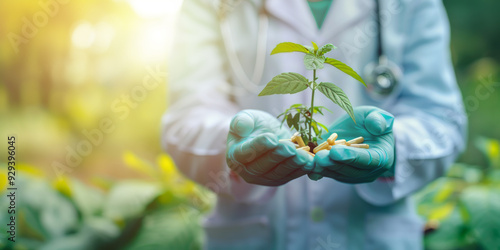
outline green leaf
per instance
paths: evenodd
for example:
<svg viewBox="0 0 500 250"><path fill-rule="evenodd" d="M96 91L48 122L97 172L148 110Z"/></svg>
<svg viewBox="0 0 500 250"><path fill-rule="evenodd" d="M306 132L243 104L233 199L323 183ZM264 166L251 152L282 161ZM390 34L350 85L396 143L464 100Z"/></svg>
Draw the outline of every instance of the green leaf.
<svg viewBox="0 0 500 250"><path fill-rule="evenodd" d="M336 49L336 47L332 44L326 44L319 49L317 54L321 56L331 51L332 50Z"/></svg>
<svg viewBox="0 0 500 250"><path fill-rule="evenodd" d="M288 127L292 128L292 126L293 126L294 129L298 131L299 129L300 114L298 113L296 113L291 120L292 120L291 122L292 124L293 125Z"/></svg>
<svg viewBox="0 0 500 250"><path fill-rule="evenodd" d="M315 106L315 108L327 110L328 112L332 113L334 112L329 109L323 106Z"/></svg>
<svg viewBox="0 0 500 250"><path fill-rule="evenodd" d="M364 84L366 87L366 84L360 76L350 67L344 63L338 60L331 58L326 58L325 63L327 63L335 67L345 73Z"/></svg>
<svg viewBox="0 0 500 250"><path fill-rule="evenodd" d="M106 198L103 209L103 215L108 218L115 220L122 220L132 218L140 215L149 203L157 197L161 192L161 188L159 185L143 181L123 181L113 186Z"/></svg>
<svg viewBox="0 0 500 250"><path fill-rule="evenodd" d="M354 122L356 122L355 120L352 106L347 96L342 89L335 85L335 84L327 82L321 82L318 87L318 90L331 100L336 104L340 106L343 109L350 115Z"/></svg>
<svg viewBox="0 0 500 250"><path fill-rule="evenodd" d="M315 54L315 51L313 47L309 46L303 46L310 52L308 53Z"/></svg>
<svg viewBox="0 0 500 250"><path fill-rule="evenodd" d="M315 54L318 50L318 47L316 43L315 42L311 42L313 46Z"/></svg>
<svg viewBox="0 0 500 250"><path fill-rule="evenodd" d="M320 125L327 133L329 131L327 127L323 124L318 122L319 127Z"/></svg>
<svg viewBox="0 0 500 250"><path fill-rule="evenodd" d="M201 225L201 216L199 211L185 205L169 208L161 208L145 214L140 228L135 236L130 238L131 242L123 247L124 250L151 249L202 249L203 241L203 231Z"/></svg>
<svg viewBox="0 0 500 250"><path fill-rule="evenodd" d="M297 113L293 116L293 124L297 124L298 125L300 119L300 115L301 114Z"/></svg>
<svg viewBox="0 0 500 250"><path fill-rule="evenodd" d="M319 109L317 109L316 106L313 110L313 113L321 113L319 114L324 115L322 111Z"/></svg>
<svg viewBox="0 0 500 250"><path fill-rule="evenodd" d="M319 130L317 126L317 122L313 121L312 121L311 125L316 135L319 135Z"/></svg>
<svg viewBox="0 0 500 250"><path fill-rule="evenodd" d="M292 114L289 113L287 116L287 119L286 117L288 127L291 128L293 125L293 119Z"/></svg>
<svg viewBox="0 0 500 250"><path fill-rule="evenodd" d="M310 53L308 49L304 46L303 45L290 42L282 42L284 43L280 43L272 50L271 55L273 55L279 53L297 52Z"/></svg>
<svg viewBox="0 0 500 250"><path fill-rule="evenodd" d="M325 58L324 56L317 56L313 54L306 54L304 57L304 64L306 68L306 69L311 70L320 69L324 68Z"/></svg>
<svg viewBox="0 0 500 250"><path fill-rule="evenodd" d="M482 186L470 186L464 190L460 198L464 205L470 216L468 226L470 226L475 237L484 249L497 249L500 244L500 227L497 225L500 225L500 189L492 187Z"/></svg>
<svg viewBox="0 0 500 250"><path fill-rule="evenodd" d="M292 94L297 93L304 90L308 87L307 83L308 83L307 79L303 76L297 73L289 72L291 73L283 73L274 77L259 94L258 96L263 96L277 94Z"/></svg>

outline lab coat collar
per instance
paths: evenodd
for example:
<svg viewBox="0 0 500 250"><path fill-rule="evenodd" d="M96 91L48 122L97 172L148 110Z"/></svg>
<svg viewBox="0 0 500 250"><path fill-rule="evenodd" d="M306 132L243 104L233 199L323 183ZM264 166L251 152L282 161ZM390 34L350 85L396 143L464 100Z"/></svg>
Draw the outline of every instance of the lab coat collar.
<svg viewBox="0 0 500 250"><path fill-rule="evenodd" d="M266 0L265 3L267 12L271 15L287 23L303 35L306 39L320 43L328 42L332 37L340 33L361 20L367 15L372 15L374 8L374 1L370 0L333 0L328 13L320 30L318 30L315 20L306 0Z"/></svg>

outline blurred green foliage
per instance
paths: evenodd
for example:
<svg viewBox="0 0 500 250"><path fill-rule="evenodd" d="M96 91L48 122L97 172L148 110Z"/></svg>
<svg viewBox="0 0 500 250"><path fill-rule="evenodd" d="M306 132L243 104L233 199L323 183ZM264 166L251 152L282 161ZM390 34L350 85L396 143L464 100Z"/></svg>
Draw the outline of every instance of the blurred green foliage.
<svg viewBox="0 0 500 250"><path fill-rule="evenodd" d="M148 181L135 179L123 180L111 180L95 179L92 187L72 178L62 178L49 182L43 172L35 168L24 165L19 166L17 185L30 192L19 192L16 202L17 230L16 243L4 240L8 237L1 232L0 249L45 249L49 250L68 249L163 249L167 246L172 249L201 249L203 236L200 225L201 214L207 212L214 200L213 194L181 176L177 171L172 160L167 155L159 155L156 166L127 151L124 155L124 161L129 168L140 173L151 176L152 180ZM2 225L9 223L8 217L3 212L0 221ZM4 165L0 174L1 181L6 179L6 170ZM9 200L1 198L1 207L8 207ZM1 183L2 197L6 196L5 192L7 183Z"/></svg>
<svg viewBox="0 0 500 250"><path fill-rule="evenodd" d="M21 239L14 249L91 249L117 247L128 249L157 249L167 246L185 249L199 249L202 243L200 216L210 210L214 197L212 193L181 177L160 147L160 118L166 107L166 84L161 84L136 105L123 120L117 119L111 104L131 92L148 75L147 68L166 68L166 49L171 29L170 14L148 15L147 3L163 1L129 0L73 0L59 7L35 35L16 49L8 38L11 33L22 35L24 18L30 20L43 9L37 0L0 1L0 132L2 136L17 134L19 180L17 184L25 190L18 198L18 235ZM498 31L500 2L493 0L444 0L451 26L451 49L458 82L462 91L469 122L469 140L466 151L445 177L438 179L415 196L419 203L418 212L438 228L426 235L425 244L428 249L499 249L500 190L499 123L498 108L500 104L500 35ZM57 180L51 164L55 161L64 161L68 147L74 147L85 138L81 131L97 128L104 117L114 118L116 127L73 171ZM5 189L5 169L1 165L0 188ZM0 231L1 237L0 248L9 250L4 233ZM149 12L168 8L149 5ZM0 159L6 159L6 150L1 150ZM2 212L0 224L4 224L7 219ZM5 196L2 192L1 206L5 207Z"/></svg>
<svg viewBox="0 0 500 250"><path fill-rule="evenodd" d="M426 218L429 224L437 228L433 231L427 233L425 239L427 249L498 249L500 245L500 141L483 138L478 138L474 140L476 146L482 153L489 163L485 166L478 166L461 163L454 164L445 177L440 178L414 196L418 204L418 212Z"/></svg>

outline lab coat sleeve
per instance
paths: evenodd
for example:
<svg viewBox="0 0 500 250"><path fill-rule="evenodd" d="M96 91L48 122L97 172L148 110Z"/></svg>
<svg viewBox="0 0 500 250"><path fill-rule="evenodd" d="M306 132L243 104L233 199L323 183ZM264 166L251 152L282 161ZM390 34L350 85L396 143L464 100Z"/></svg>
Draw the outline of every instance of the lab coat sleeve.
<svg viewBox="0 0 500 250"><path fill-rule="evenodd" d="M255 202L267 200L274 193L275 188L247 184L244 180L237 178L230 178L229 170L225 160L226 141L231 118L236 114L239 108L229 99L231 87L228 81L228 67L223 50L218 20L212 1L196 0L185 0L183 4L177 18L175 27L176 31L169 54L169 108L162 120L162 145L167 153L171 155L179 170L189 178L211 189L219 195L223 195L238 201Z"/></svg>
<svg viewBox="0 0 500 250"><path fill-rule="evenodd" d="M408 11L410 18L406 29L402 66L404 72L401 84L402 90L395 103L388 111L394 114L395 118L393 129L395 139L396 155L394 179L381 178L371 183L356 185L357 193L368 202L377 205L386 205L392 203L417 191L435 179L444 174L464 148L466 137L466 128L467 124L460 92L456 83L449 53L449 29L447 17L441 1L435 0L411 1Z"/></svg>

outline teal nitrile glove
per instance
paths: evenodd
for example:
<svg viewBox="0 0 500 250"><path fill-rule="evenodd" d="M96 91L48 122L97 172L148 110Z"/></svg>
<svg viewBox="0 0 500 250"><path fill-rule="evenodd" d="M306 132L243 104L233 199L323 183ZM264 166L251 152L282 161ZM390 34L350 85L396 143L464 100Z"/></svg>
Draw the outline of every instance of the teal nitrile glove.
<svg viewBox="0 0 500 250"><path fill-rule="evenodd" d="M256 110L243 110L234 116L230 125L230 129L227 140L226 161L229 167L249 183L270 186L276 186L281 185L310 172L313 167L313 157L301 150L297 150L292 142L284 141L280 143L279 139L286 139L291 137L290 131L281 127L281 123L276 118L265 112Z"/></svg>
<svg viewBox="0 0 500 250"><path fill-rule="evenodd" d="M312 173L308 174L310 178L316 180L319 176L329 177L345 183L359 183L372 182L389 169L392 169L395 161L395 143L392 128L394 120L394 116L386 111L372 106L363 106L354 109L354 114L356 123L346 114L340 117L329 129L330 133L337 133L339 138L349 140L361 136L365 138L364 143L369 145L369 149L349 147L342 145L334 145L330 151L325 150L318 152L314 158L315 166Z"/></svg>

